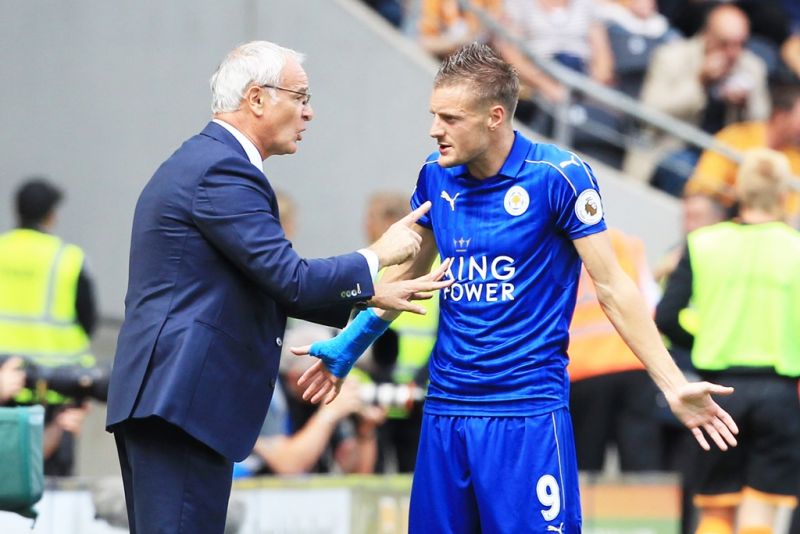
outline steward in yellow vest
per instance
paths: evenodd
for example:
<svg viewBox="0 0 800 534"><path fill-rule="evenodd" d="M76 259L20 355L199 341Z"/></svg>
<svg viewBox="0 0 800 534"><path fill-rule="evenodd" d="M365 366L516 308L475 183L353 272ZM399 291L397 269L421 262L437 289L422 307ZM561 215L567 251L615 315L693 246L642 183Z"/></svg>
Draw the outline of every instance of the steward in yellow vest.
<svg viewBox="0 0 800 534"><path fill-rule="evenodd" d="M736 189L740 205L740 220L704 227L688 234L687 249L667 284L662 302L671 313L665 313L660 304L656 322L668 337L693 335L692 363L704 378L718 380L736 389L732 396L720 399L720 405L736 420L743 438L738 447L725 453L706 451L692 472L691 486L696 488L695 505L701 510L698 534L732 533L738 512L738 533L773 532L778 507L794 508L800 471L800 403L796 384L800 373L800 234L782 221L791 173L786 156L766 148L746 153L737 177ZM678 312L692 302L692 332L687 332Z"/></svg>
<svg viewBox="0 0 800 534"><path fill-rule="evenodd" d="M86 273L84 253L78 246L68 244L48 232L54 225L56 206L61 198L61 192L47 181L37 179L26 182L17 192L16 204L19 227L0 236L0 356L18 356L39 367L74 365L93 367L96 361L91 353L89 335L95 326L96 316L91 282ZM66 410L47 410L44 457L53 456L52 468L45 467L46 474L65 475L71 471L72 451L60 455L60 446L68 443L71 450L71 438L63 439L80 424L86 409L65 406ZM14 397L14 402L21 404L40 403L59 406L69 400L53 390L33 390L25 388Z"/></svg>
<svg viewBox="0 0 800 534"><path fill-rule="evenodd" d="M0 235L0 353L18 355L29 359L39 365L50 366L73 364L94 365L94 360L90 352L89 336L83 326L78 322L76 304L78 280L84 261L84 253L77 246L64 243L57 237L32 229L19 228Z"/></svg>

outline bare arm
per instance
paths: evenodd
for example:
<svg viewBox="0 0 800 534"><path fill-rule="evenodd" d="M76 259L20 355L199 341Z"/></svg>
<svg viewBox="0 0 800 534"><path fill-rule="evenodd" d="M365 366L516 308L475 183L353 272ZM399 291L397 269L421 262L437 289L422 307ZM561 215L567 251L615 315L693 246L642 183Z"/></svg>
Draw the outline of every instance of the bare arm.
<svg viewBox="0 0 800 534"><path fill-rule="evenodd" d="M69 432L77 436L82 428L82 425L89 410L89 404L85 403L79 406L72 406L65 408L56 415L52 421L45 426L43 437L43 457L46 459L50 458L58 448L65 432Z"/></svg>
<svg viewBox="0 0 800 534"><path fill-rule="evenodd" d="M420 235L421 239L419 252L411 259L403 263L387 268L383 273L378 284L382 285L402 280L410 280L421 277L428 273L438 253L432 230L416 224L411 228ZM382 319L388 321L392 321L400 315L399 311L380 309L376 309L376 314ZM373 301L378 300L374 297ZM377 302L374 304L381 304Z"/></svg>
<svg viewBox="0 0 800 534"><path fill-rule="evenodd" d="M385 412L382 408L375 406L364 406L356 419L356 435L345 440L341 443L335 452L336 462L344 473L368 474L374 473L378 455L377 436L376 427L385 421ZM377 418L373 415L369 415L367 411L379 412Z"/></svg>
<svg viewBox="0 0 800 534"><path fill-rule="evenodd" d="M299 431L290 436L278 436L258 439L253 451L263 458L274 473L281 474L297 474L309 472L323 454L338 423L344 418L360 409L361 403L358 394L358 384L354 381L348 381L340 396L331 404L321 406Z"/></svg>
<svg viewBox="0 0 800 534"><path fill-rule="evenodd" d="M781 56L783 60L790 69L796 76L800 77L800 33L793 34L785 40L781 47Z"/></svg>
<svg viewBox="0 0 800 534"><path fill-rule="evenodd" d="M590 64L590 74L593 79L601 84L608 85L613 82L614 72L614 62L613 55L607 31L605 27L602 23L596 22L591 25L588 34L588 40L592 53Z"/></svg>
<svg viewBox="0 0 800 534"><path fill-rule="evenodd" d="M22 367L23 363L22 359L13 355L0 365L0 404L3 404L15 396L25 385L26 374Z"/></svg>
<svg viewBox="0 0 800 534"><path fill-rule="evenodd" d="M699 444L706 450L710 448L702 430L708 434L720 449L727 450L728 445L735 446L736 442L734 435L738 430L732 418L712 400L710 394L731 394L733 389L705 382L688 383L664 346L647 306L634 283L619 266L606 232L602 232L575 240L574 244L586 267L595 285L599 301L608 318L637 357L642 361L651 377L665 396L676 417L691 430Z"/></svg>
<svg viewBox="0 0 800 534"><path fill-rule="evenodd" d="M309 471L319 459L327 445L336 423L335 419L326 417L320 413L316 413L311 417L303 428L292 436L276 436L265 438L258 438L254 447L253 451L265 461L273 472L277 474L301 474Z"/></svg>
<svg viewBox="0 0 800 534"><path fill-rule="evenodd" d="M660 389L665 393L674 396L676 391L686 384L686 380L679 369L674 363L662 342L649 310L635 284L619 265L606 234L603 232L573 241L595 285L600 303L605 313L625 341L645 366Z"/></svg>

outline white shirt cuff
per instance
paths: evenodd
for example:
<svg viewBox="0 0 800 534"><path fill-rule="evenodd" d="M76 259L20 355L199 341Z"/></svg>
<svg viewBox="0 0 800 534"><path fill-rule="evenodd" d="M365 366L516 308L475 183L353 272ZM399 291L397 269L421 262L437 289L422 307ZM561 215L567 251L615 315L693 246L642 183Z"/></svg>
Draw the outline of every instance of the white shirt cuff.
<svg viewBox="0 0 800 534"><path fill-rule="evenodd" d="M366 259L372 279L375 279L378 273L379 265L379 260L376 253L371 250L365 248L355 251L360 254Z"/></svg>

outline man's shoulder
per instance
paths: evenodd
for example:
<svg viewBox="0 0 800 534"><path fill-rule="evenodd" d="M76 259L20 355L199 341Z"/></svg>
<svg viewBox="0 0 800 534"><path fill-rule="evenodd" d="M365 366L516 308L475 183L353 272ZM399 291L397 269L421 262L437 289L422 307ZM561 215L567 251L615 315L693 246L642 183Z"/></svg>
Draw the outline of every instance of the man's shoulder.
<svg viewBox="0 0 800 534"><path fill-rule="evenodd" d="M207 127L207 128L187 139L173 154L170 158L179 157L190 157L195 158L199 157L206 160L218 160L230 158L239 159L244 161L248 161L245 154L241 151L236 149L235 145L226 142L222 137L226 133L221 127L217 127L224 132L217 135ZM218 126L212 123L210 126Z"/></svg>
<svg viewBox="0 0 800 534"><path fill-rule="evenodd" d="M569 174L577 170L583 173L585 162L576 154L555 144L545 143L534 143L524 161L524 165L521 171L528 173L534 172L539 173L559 175Z"/></svg>
<svg viewBox="0 0 800 534"><path fill-rule="evenodd" d="M665 63L686 68L688 68L697 61L702 59L704 45L702 40L697 37L687 39L681 38L671 40L655 48L653 52L652 60L650 64L652 69L663 68ZM660 67L652 67L657 63ZM689 60L689 64L685 63Z"/></svg>
<svg viewBox="0 0 800 534"><path fill-rule="evenodd" d="M737 70L757 77L756 82L763 81L765 84L768 67L764 60L756 53L748 49L744 49L740 55L737 64Z"/></svg>
<svg viewBox="0 0 800 534"><path fill-rule="evenodd" d="M558 145L551 143L531 143L530 147L526 156L526 161L531 162L544 161L556 163L569 159L573 156L577 157L570 151Z"/></svg>
<svg viewBox="0 0 800 534"><path fill-rule="evenodd" d="M444 169L438 164L438 152L431 152L425 159L421 166L421 172L425 171L436 170L440 170Z"/></svg>
<svg viewBox="0 0 800 534"><path fill-rule="evenodd" d="M766 121L744 121L730 124L721 129L714 137L719 141L739 149L743 149L752 147L766 141Z"/></svg>
<svg viewBox="0 0 800 534"><path fill-rule="evenodd" d="M207 173L211 168L232 171L239 175L257 175L258 171L250 162L243 152L216 136L208 135L208 126L205 130L189 138L163 162L154 174L153 179L157 181L160 175L168 175L168 181L176 186L178 182L174 179L176 170L180 170L181 177L185 179L198 179Z"/></svg>

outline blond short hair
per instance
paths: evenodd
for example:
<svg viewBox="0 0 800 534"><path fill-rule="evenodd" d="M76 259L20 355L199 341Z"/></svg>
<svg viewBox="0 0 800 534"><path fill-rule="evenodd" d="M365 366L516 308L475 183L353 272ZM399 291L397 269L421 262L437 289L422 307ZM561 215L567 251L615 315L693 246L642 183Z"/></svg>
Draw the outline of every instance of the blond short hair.
<svg viewBox="0 0 800 534"><path fill-rule="evenodd" d="M746 151L738 171L736 185L737 196L742 206L753 209L757 209L768 212L779 212L783 210L783 201L792 178L792 171L788 158L782 153L766 148L761 148Z"/></svg>
<svg viewBox="0 0 800 534"><path fill-rule="evenodd" d="M475 99L483 104L493 105L497 103L501 104L505 109L508 122L514 116L519 96L520 87L518 74L516 68L499 57L489 45L475 42L461 48L443 61L436 75L434 82L434 88L457 85L467 83L471 84Z"/></svg>

